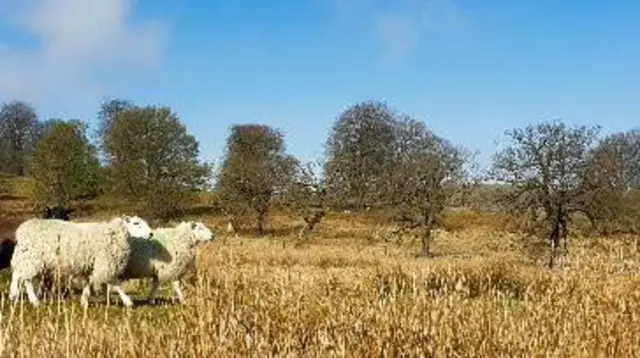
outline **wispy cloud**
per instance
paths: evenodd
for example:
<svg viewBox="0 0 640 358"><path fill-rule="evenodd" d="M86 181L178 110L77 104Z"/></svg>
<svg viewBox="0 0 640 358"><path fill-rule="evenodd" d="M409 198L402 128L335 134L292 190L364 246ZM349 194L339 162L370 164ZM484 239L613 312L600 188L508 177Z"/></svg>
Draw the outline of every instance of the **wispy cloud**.
<svg viewBox="0 0 640 358"><path fill-rule="evenodd" d="M396 0L392 2L379 0L326 0L330 3L340 16L349 20L360 19L366 22L368 29L380 45L385 59L391 61L400 61L410 55L430 36L446 34L459 30L464 27L468 20L465 12L455 0Z"/></svg>
<svg viewBox="0 0 640 358"><path fill-rule="evenodd" d="M95 100L105 89L99 78L103 70L113 74L130 69L144 69L159 64L164 50L165 28L162 22L154 20L134 21L132 15L134 0L3 0L6 4L0 14L0 24L15 31L22 41L0 36L0 96L36 101L44 99L60 101L82 101L88 99Z"/></svg>

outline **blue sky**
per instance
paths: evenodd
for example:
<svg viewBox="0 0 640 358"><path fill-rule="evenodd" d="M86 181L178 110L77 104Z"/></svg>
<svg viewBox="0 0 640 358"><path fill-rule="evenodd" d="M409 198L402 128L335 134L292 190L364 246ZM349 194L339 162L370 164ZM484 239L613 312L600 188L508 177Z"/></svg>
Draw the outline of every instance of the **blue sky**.
<svg viewBox="0 0 640 358"><path fill-rule="evenodd" d="M605 132L624 130L640 125L640 42L640 1L564 1L362 0L202 1L150 0L0 0L0 100L23 99L35 104L41 116L79 117L94 123L101 97L117 96L145 104L166 104L173 108L200 142L204 160L220 159L230 124L258 121L284 130L289 151L305 160L318 158L330 126L341 111L358 100L385 99L393 108L424 120L434 132L480 153L481 163L486 164L505 130L545 119L561 118L571 124L602 124Z"/></svg>

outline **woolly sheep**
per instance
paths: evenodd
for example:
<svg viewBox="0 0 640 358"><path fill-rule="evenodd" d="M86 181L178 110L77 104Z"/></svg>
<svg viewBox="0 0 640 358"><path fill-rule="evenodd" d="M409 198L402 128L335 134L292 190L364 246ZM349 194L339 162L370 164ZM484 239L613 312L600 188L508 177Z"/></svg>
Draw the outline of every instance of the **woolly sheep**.
<svg viewBox="0 0 640 358"><path fill-rule="evenodd" d="M195 247L198 242L210 241L214 239L212 231L200 222L183 222L172 228L155 228L152 239L133 238L131 245L131 255L124 271L120 278L124 280L132 279L151 278L152 282L149 292L148 299L152 302L159 285L170 281L180 303L185 303L185 297L180 286L180 280L191 266L195 263Z"/></svg>
<svg viewBox="0 0 640 358"><path fill-rule="evenodd" d="M33 289L32 279L38 276L47 275L51 276L58 272L64 277L82 278L85 283L80 300L84 307L88 307L88 298L90 294L90 287L102 284L112 285L126 306L131 306L132 302L122 289L118 278L126 267L131 252L130 241L132 237L148 238L151 234L151 230L145 221L137 217L115 217L110 222L94 223L77 223L58 220L30 219L21 224L16 231L17 242L11 262L12 274L9 298L15 302L19 296L21 283L25 287L29 301L36 306L40 303Z"/></svg>
<svg viewBox="0 0 640 358"><path fill-rule="evenodd" d="M24 221L19 219L0 219L0 270L10 267L10 262L16 245L15 234L16 228ZM72 210L68 210L52 209L47 207L42 214L42 218L47 219L61 219L66 221L70 220L68 214L72 212Z"/></svg>
<svg viewBox="0 0 640 358"><path fill-rule="evenodd" d="M141 238L150 238L152 235L152 231L147 222L136 216L131 217L131 227L135 228L139 227L142 233ZM41 287L43 292L52 293L53 285L53 272L49 271L44 274ZM99 222L75 222L75 224L86 229L93 228L97 228L105 223ZM72 278L71 282L73 287L77 287L81 285L82 278ZM63 289L60 293L64 295L69 292L69 287ZM137 236L135 230L128 232L133 236Z"/></svg>

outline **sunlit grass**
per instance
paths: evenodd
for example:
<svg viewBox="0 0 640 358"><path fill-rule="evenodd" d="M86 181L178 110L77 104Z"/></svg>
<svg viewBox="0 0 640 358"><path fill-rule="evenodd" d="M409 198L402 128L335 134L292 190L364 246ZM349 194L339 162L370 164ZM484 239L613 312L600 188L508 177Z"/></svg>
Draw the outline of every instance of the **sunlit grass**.
<svg viewBox="0 0 640 358"><path fill-rule="evenodd" d="M36 309L24 300L14 305L7 302L9 271L0 274L0 356L80 357L103 356L140 357L152 356L183 357L291 356L318 357L346 356L353 357L387 356L488 357L635 357L640 346L640 294L639 255L635 237L597 238L571 238L569 257L555 270L546 269L547 243L516 233L517 221L503 215L450 209L445 219L447 230L438 230L432 248L435 257L427 259L416 258L420 243L408 236L401 243L384 235L390 230L381 220L343 213L330 213L310 239L301 243L293 238L303 223L300 219L272 214L266 238L251 237L250 229L241 230L238 236L224 234L225 217L189 217L207 222L221 237L216 242L199 246L197 270L185 278L186 306L172 302L168 284L158 295L167 299L154 306L145 301L147 286L131 282L125 286L137 305L132 309L123 308L117 295L113 294L107 307L103 292L93 296L88 310L82 309L78 295L49 300ZM25 213L29 204L21 198L2 201L5 212ZM116 214L98 206L91 219L104 219ZM18 186L23 193L29 185L23 183Z"/></svg>
<svg viewBox="0 0 640 358"><path fill-rule="evenodd" d="M228 238L199 247L197 272L186 278L187 305L183 306L169 302L155 306L145 304L144 293L135 293L136 284L128 284L128 290L135 294L137 305L132 311L122 307L116 294L111 299L112 306L107 308L102 295L95 296L87 312L82 309L77 296L34 308L23 302L13 306L7 303L4 289L1 322L3 356L271 356L459 356L561 356L574 357L613 356L617 357L634 356L640 343L640 284L632 245L614 241L606 241L598 247L577 241L571 245L574 252L564 269L549 270L531 261L526 253L515 247L505 253L474 255L467 259L451 257L457 251L471 255L485 245L502 249L497 242L509 241L508 234L494 235L485 230L468 230L453 234L440 232L435 249L441 253L434 259L415 259L411 247L369 242L363 239L314 239L302 246L289 239ZM166 286L162 296L171 297Z"/></svg>

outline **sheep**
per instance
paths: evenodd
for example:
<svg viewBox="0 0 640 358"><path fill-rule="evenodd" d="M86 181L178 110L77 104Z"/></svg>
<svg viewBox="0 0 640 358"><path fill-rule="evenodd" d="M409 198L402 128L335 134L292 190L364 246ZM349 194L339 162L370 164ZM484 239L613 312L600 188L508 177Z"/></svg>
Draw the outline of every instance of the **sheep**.
<svg viewBox="0 0 640 358"><path fill-rule="evenodd" d="M195 262L195 247L198 242L210 241L214 239L213 232L203 224L199 222L183 222L172 228L155 228L152 239L133 238L131 246L131 255L124 271L120 278L122 280L149 278L153 279L151 285L148 296L148 301L153 302L157 290L160 284L170 281L180 303L185 303L185 297L180 286L180 281L187 271Z"/></svg>
<svg viewBox="0 0 640 358"><path fill-rule="evenodd" d="M53 272L49 271L43 274L42 279L41 287L43 292L51 294L53 290ZM146 222L142 219L136 216L131 217L131 222L134 227L139 225L144 234L143 238L148 238L152 236L152 233L151 229ZM82 227L86 229L91 228L97 228L104 223L100 222L75 222L76 226ZM73 284L70 286L76 287L75 292L80 287L78 278L72 280ZM69 287L65 288L67 289L63 289L58 293L64 296L70 291ZM135 236L131 230L130 235Z"/></svg>
<svg viewBox="0 0 640 358"><path fill-rule="evenodd" d="M10 262L16 245L15 234L17 227L24 221L19 219L6 219L4 220L0 220L0 270L10 267ZM69 210L66 211L46 208L41 217L47 219L49 218L54 219L59 219L69 221L68 213L73 212Z"/></svg>
<svg viewBox="0 0 640 358"><path fill-rule="evenodd" d="M133 236L147 239L151 234L151 230L145 221L137 217L115 217L110 222L94 223L79 223L56 220L30 219L21 224L16 231L17 242L11 262L12 274L9 298L15 302L19 297L21 283L25 287L29 301L36 307L40 304L33 289L32 280L35 276L52 275L58 272L63 276L83 279L84 285L81 297L82 307L87 307L91 287L104 283L113 287L119 295L124 305L128 307L132 306L132 301L121 288L118 278L126 266L131 252L130 240Z"/></svg>

